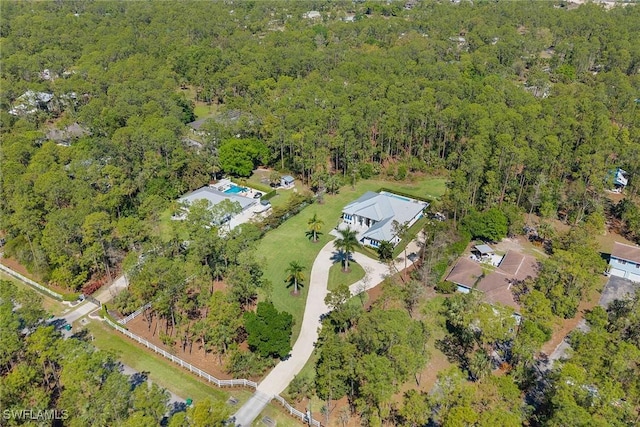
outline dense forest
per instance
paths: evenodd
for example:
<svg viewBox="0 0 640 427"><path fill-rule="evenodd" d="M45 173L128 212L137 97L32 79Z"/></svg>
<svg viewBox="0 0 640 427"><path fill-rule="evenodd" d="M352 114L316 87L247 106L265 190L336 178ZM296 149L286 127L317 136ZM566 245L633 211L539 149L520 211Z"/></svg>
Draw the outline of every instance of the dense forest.
<svg viewBox="0 0 640 427"><path fill-rule="evenodd" d="M89 334L83 333L64 340L56 326L43 324L45 313L41 306L41 299L31 291L22 291L9 281L0 280L0 311L2 347L0 355L0 402L3 425L114 425L132 427L166 425L176 427L190 427L221 424L230 414L222 403L203 400L187 410L168 415L169 393L154 384L148 384L144 374L129 376L122 373L122 366L110 352L98 351L90 344Z"/></svg>
<svg viewBox="0 0 640 427"><path fill-rule="evenodd" d="M401 181L422 174L446 176L448 192L432 205L449 220L424 227L421 267L408 281L389 282L382 298L366 310L339 289L330 294L331 315L324 320L312 382L298 377L288 391L295 399L316 394L330 411L343 396L366 425L634 425L640 416L639 298L592 310L587 316L590 331L572 333L573 358L547 373L540 372L536 354L550 337L554 322L575 316L580 302L597 287L597 276L605 268L592 238L613 223L626 238L640 242L640 8L632 6L607 9L591 3L575 7L562 2L408 2L298 2L55 2L2 2L0 93L0 227L4 256L12 256L44 280L70 291L83 291L124 269L133 284L113 302L125 314L152 300L144 317L162 319L165 345L190 348L196 342L225 361L226 371L239 376L259 374L289 350L291 318L263 301L253 313L259 292L267 296L271 287L252 251L265 230L253 223L221 234L209 230L218 213L196 203L183 222L166 225L161 214L177 207L174 199L211 181L220 173L246 177L257 164L295 175L316 194L375 176ZM537 238L548 248L537 278L520 284L516 292L525 320L516 326L509 310L494 309L471 294L448 297L441 308L447 333L437 344L456 366L440 374L432 394L408 390L431 357L424 317L434 315L418 309L425 285L440 287L443 271L473 236L494 240L523 231L524 218L538 217ZM99 353L82 341L62 341L52 329L40 327L23 340L25 326L35 328L43 314L12 310L21 300L3 283L0 305L12 328L3 330L2 371L3 407L20 406L36 383L38 408L65 401L83 415L94 409L74 407L95 388L97 406L114 392L109 387L125 382L111 355ZM160 390L138 388L121 396L102 422L106 425L136 425L137 418L153 425L166 398ZM196 119L195 104L215 107L216 116L204 122L197 142L188 124ZM607 197L617 167L627 172L630 184L618 198ZM80 369L100 371L99 383L73 390ZM253 339L275 324L285 332L266 344ZM282 217L310 201L307 194L292 198ZM554 233L550 220L559 220L572 228L568 232ZM496 365L508 366L503 376L490 375ZM237 344L246 338L252 351L240 351ZM222 279L227 287L223 294L213 287ZM317 9L319 19L304 14Z"/></svg>
<svg viewBox="0 0 640 427"><path fill-rule="evenodd" d="M608 172L617 166L636 176L640 164L638 120L640 49L638 7L621 7L606 11L593 4L570 10L549 2L469 3L454 5L425 2L406 12L400 3L302 3L241 2L235 6L213 1L179 4L85 2L26 3L3 3L2 42L2 228L8 236L6 252L63 287L79 288L92 274L103 274L150 232L142 230L171 199L208 181L220 167L218 151L236 135L260 140L270 148L264 162L299 175L314 188L335 179L347 180L382 173L399 178L416 171L451 170L451 189L444 205L453 217L507 202L549 218L557 217L577 224L588 213L606 208L602 190L609 187ZM223 116L237 119L209 121L205 145L198 151L184 142L185 123L193 120L193 102L180 87L193 87L197 99L219 104ZM45 135L48 127L63 128L77 122L86 130L70 147L53 144ZM27 90L54 95L49 102L27 113L12 115ZM624 203L616 213L627 221L628 232L637 236L640 213L635 203ZM304 19L303 12L315 8L323 13L321 20ZM637 181L631 178L628 196L637 194ZM353 22L342 21L352 11Z"/></svg>

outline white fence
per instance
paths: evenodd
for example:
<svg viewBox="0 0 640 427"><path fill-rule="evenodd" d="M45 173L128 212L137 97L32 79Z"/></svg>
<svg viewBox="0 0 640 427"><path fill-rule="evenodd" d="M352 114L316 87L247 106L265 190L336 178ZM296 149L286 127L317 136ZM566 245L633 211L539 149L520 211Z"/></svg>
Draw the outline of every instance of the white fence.
<svg viewBox="0 0 640 427"><path fill-rule="evenodd" d="M309 420L307 414L304 413L296 409L288 403L285 399L278 395L273 397L288 411L290 415L300 418L302 422L308 424ZM316 420L312 420L311 425L317 427L321 427L321 423Z"/></svg>
<svg viewBox="0 0 640 427"><path fill-rule="evenodd" d="M118 321L119 324L123 325L134 319L138 316L145 310L151 307L151 303L148 303L138 309L124 318L119 320Z"/></svg>
<svg viewBox="0 0 640 427"><path fill-rule="evenodd" d="M194 373L219 387L223 387L227 386L231 387L236 386L241 386L257 388L257 383L246 379L242 379L220 380L175 356L125 329L108 319L104 320L112 327L125 335L168 359L186 369Z"/></svg>
<svg viewBox="0 0 640 427"><path fill-rule="evenodd" d="M0 265L0 270L28 284L49 295L58 300L63 300L62 295L55 292L39 284L32 280L9 268L1 264Z"/></svg>

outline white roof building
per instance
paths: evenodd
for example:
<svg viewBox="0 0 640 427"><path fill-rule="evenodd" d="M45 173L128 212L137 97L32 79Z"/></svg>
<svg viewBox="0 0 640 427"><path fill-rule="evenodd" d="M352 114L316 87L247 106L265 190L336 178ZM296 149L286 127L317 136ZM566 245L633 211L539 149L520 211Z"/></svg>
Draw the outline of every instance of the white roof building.
<svg viewBox="0 0 640 427"><path fill-rule="evenodd" d="M429 204L425 202L386 192L376 193L369 191L343 209L343 223L359 232L358 238L361 243L369 246L378 247L381 241L388 241L394 244L399 242L400 238L394 230L394 220L409 227L422 217L424 210Z"/></svg>

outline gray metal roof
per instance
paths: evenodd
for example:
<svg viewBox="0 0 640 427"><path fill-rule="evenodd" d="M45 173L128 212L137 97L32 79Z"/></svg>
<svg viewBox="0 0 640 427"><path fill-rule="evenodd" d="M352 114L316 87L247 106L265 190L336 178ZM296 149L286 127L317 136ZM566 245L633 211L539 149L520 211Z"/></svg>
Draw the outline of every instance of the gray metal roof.
<svg viewBox="0 0 640 427"><path fill-rule="evenodd" d="M284 175L283 177L282 175L282 180L283 180L288 183L294 182L295 178L290 175Z"/></svg>
<svg viewBox="0 0 640 427"><path fill-rule="evenodd" d="M479 245L474 246L475 250L476 250L482 254L487 254L494 253L494 251L490 246L483 244Z"/></svg>
<svg viewBox="0 0 640 427"><path fill-rule="evenodd" d="M380 241L384 240L391 241L397 234L393 232L393 220L397 221L401 224L408 222L421 212L424 208L428 206L428 203L384 192L378 193L369 191L353 202L349 204L343 209L343 213L360 216L371 219L377 222L361 236Z"/></svg>

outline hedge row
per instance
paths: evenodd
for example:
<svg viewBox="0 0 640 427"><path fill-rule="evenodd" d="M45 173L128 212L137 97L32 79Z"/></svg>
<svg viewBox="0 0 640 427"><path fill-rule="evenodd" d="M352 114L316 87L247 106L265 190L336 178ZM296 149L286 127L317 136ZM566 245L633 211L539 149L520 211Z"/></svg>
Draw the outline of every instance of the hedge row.
<svg viewBox="0 0 640 427"><path fill-rule="evenodd" d="M269 200L276 196L278 194L276 190L273 190L265 194L260 198L263 200Z"/></svg>
<svg viewBox="0 0 640 427"><path fill-rule="evenodd" d="M402 196L430 203L432 203L434 199L429 196L422 197L400 191L390 189L383 187L382 187L376 192L380 193L379 192L383 191L401 196Z"/></svg>
<svg viewBox="0 0 640 427"><path fill-rule="evenodd" d="M274 207L271 214L267 217L263 219L259 226L260 229L263 234L270 230L277 228L289 218L297 214L306 207L314 202L314 197L310 194L305 195L298 193L293 193L286 206L282 206Z"/></svg>

